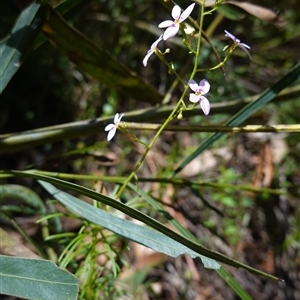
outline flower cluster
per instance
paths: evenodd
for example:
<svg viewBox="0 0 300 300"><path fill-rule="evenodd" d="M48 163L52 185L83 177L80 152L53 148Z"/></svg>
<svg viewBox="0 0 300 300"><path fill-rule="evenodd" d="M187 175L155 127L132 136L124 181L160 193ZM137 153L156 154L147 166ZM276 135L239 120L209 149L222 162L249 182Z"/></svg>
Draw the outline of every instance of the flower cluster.
<svg viewBox="0 0 300 300"><path fill-rule="evenodd" d="M165 32L153 43L145 56L143 60L143 64L146 68L148 60L153 53L162 54L157 47L159 43L163 40L167 40L175 36L178 32L180 28L180 24L186 20L190 15L195 7L195 3L190 5L182 12L180 7L176 4L173 8L171 14L174 20L166 20L162 22L157 26L160 28L166 28ZM210 88L210 84L206 79L202 79L198 85L192 78L188 82L189 87L195 93L190 93L189 98L190 101L195 104L195 103L199 102L202 110L205 115L208 115L210 111L210 103L208 99L204 96L209 92ZM234 50L237 46L238 47L245 51L251 60L251 56L249 52L250 46L242 42L232 34L225 29L225 36L230 38L234 42L230 49ZM123 114L117 113L114 118L114 124L109 124L105 127L105 131L108 131L107 140L110 141L114 136L122 118Z"/></svg>
<svg viewBox="0 0 300 300"><path fill-rule="evenodd" d="M159 37L151 46L143 60L143 65L146 66L149 58L153 53L157 51L157 47L160 41L162 40L166 40L170 38L175 36L178 32L179 31L180 23L181 23L189 17L193 9L194 9L195 3L193 3L186 8L186 10L181 13L181 8L177 5L174 6L172 10L171 14L174 20L167 20L162 22L157 26L160 28L166 28L164 34Z"/></svg>

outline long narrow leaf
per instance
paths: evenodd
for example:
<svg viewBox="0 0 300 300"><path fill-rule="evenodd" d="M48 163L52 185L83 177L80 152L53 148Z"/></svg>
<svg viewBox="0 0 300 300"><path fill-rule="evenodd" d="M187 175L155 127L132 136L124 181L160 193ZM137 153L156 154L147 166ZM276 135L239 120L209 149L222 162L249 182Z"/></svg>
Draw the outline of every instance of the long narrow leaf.
<svg viewBox="0 0 300 300"><path fill-rule="evenodd" d="M200 257L205 267L212 269L217 269L221 267L216 261L205 257L193 251L158 231L149 228L144 226L138 225L126 220L121 219L80 200L73 196L57 189L51 184L43 181L39 181L42 186L59 201L66 206L71 209L79 215L90 221L103 227L117 234L157 251L173 257L184 254L189 254L192 258Z"/></svg>
<svg viewBox="0 0 300 300"><path fill-rule="evenodd" d="M217 270L218 273L223 280L235 291L237 295L241 297L242 300L252 300L251 296L245 291L231 275L225 268L219 268L221 269Z"/></svg>
<svg viewBox="0 0 300 300"><path fill-rule="evenodd" d="M212 251L176 233L167 227L145 214L140 212L137 210L129 207L122 203L85 187L58 179L34 173L34 171L8 171L6 172L2 171L2 175L11 175L15 176L28 177L48 182L68 189L91 198L95 200L110 206L128 215L129 216L142 222L171 238L199 254L215 260L238 268L238 267L243 268L254 274L262 276L270 279L281 280L276 277L229 258L221 253Z"/></svg>
<svg viewBox="0 0 300 300"><path fill-rule="evenodd" d="M225 125L233 127L234 126L238 126L256 112L269 102L274 99L279 92L299 78L300 72L300 62L292 68L290 72L281 79L273 86L265 91L256 101L252 102L247 105L225 123ZM224 135L224 133L215 133L207 139L192 153L174 170L173 175L174 176L178 173L185 167L195 158L199 155L206 149L211 146L214 142Z"/></svg>
<svg viewBox="0 0 300 300"><path fill-rule="evenodd" d="M135 192L144 199L151 205L161 214L165 216L170 222L182 235L191 240L197 242L197 240L195 236L185 228L176 220L164 210L163 206L149 195L140 189L136 189L135 185L131 183L128 184L129 188L134 192ZM216 270L216 271L222 278L236 293L238 295L244 300L251 300L250 296L239 284L224 268L225 267L222 267Z"/></svg>
<svg viewBox="0 0 300 300"><path fill-rule="evenodd" d="M59 49L63 53L81 69L100 81L104 83L109 87L117 90L121 93L140 101L148 102L153 104L161 102L162 97L157 91L115 59L106 51L95 45L78 31L72 27L53 9L49 7L49 18L43 27L43 31L49 42Z"/></svg>
<svg viewBox="0 0 300 300"><path fill-rule="evenodd" d="M45 18L45 9L38 3L34 3L24 10L20 15L11 33L10 37L1 42L0 47L0 94L1 94L11 79L17 71L21 64L24 57L30 49L35 38L39 32Z"/></svg>

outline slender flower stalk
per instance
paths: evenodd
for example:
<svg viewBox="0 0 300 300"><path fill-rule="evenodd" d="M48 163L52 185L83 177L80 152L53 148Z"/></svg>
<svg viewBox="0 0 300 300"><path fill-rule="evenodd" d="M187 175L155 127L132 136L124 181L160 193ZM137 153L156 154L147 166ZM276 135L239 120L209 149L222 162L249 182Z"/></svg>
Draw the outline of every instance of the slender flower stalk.
<svg viewBox="0 0 300 300"><path fill-rule="evenodd" d="M160 28L167 28L164 33L163 35L163 39L166 40L170 38L175 36L178 32L180 23L181 23L188 18L194 8L195 4L194 2L193 4L189 5L181 14L181 8L177 5L174 6L172 10L171 14L174 20L167 20L162 22L157 26Z"/></svg>
<svg viewBox="0 0 300 300"><path fill-rule="evenodd" d="M111 139L115 136L118 125L119 126L121 119L122 118L124 114L122 114L116 113L115 117L114 118L114 124L108 124L105 128L105 129L103 130L108 131L107 140L108 141L113 140Z"/></svg>

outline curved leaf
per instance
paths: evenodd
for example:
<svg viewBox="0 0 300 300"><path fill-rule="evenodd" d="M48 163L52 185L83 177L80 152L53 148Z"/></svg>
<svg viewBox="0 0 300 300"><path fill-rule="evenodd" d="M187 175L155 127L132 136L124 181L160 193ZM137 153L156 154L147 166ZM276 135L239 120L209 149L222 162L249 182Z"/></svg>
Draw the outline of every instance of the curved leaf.
<svg viewBox="0 0 300 300"><path fill-rule="evenodd" d="M219 269L221 266L215 261L199 254L156 230L144 226L138 225L126 220L121 219L80 200L73 196L57 189L50 183L39 181L42 186L51 194L64 205L86 219L130 240L134 241L154 250L168 255L174 257L184 254L189 254L192 258L200 257L205 267L212 269Z"/></svg>
<svg viewBox="0 0 300 300"><path fill-rule="evenodd" d="M8 198L14 198L19 199L28 205L32 207L37 211L43 213L45 210L44 204L40 198L35 192L28 188L20 185L12 184L8 184L4 185L0 185L0 205L3 199L10 197Z"/></svg>
<svg viewBox="0 0 300 300"><path fill-rule="evenodd" d="M2 294L11 295L28 299L36 299L47 300L51 299L70 300L77 299L77 296L79 288L78 280L70 273L59 268L52 261L13 257L1 255L0 258L0 293Z"/></svg>
<svg viewBox="0 0 300 300"><path fill-rule="evenodd" d="M178 234L164 225L147 215L120 202L82 186L59 179L34 173L34 171L2 171L1 175L17 176L33 178L51 183L68 189L91 198L95 200L110 206L126 214L131 217L144 223L178 242L199 254L235 267L240 267L247 270L252 273L258 275L271 279L281 280L274 276L258 270L247 265L227 257L227 256L220 253L212 251Z"/></svg>

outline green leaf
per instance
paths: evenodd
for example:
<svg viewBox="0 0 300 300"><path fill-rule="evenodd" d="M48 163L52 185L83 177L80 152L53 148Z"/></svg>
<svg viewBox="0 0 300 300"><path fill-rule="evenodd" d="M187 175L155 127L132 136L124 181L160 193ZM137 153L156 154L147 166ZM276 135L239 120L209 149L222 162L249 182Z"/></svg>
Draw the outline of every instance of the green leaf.
<svg viewBox="0 0 300 300"><path fill-rule="evenodd" d="M79 288L78 280L70 273L59 268L52 261L21 258L0 255L0 293L28 299L36 299L47 300L51 299L70 300L77 299L77 296Z"/></svg>
<svg viewBox="0 0 300 300"><path fill-rule="evenodd" d="M231 275L227 270L222 267L217 271L220 276L235 292L238 296L240 296L242 300L252 300L251 296L242 288L239 284Z"/></svg>
<svg viewBox="0 0 300 300"><path fill-rule="evenodd" d="M86 8L86 6L93 0L66 0L64 1L60 1L55 7L56 11L64 16L65 19L69 19L69 18L74 16L81 12L82 12L82 10Z"/></svg>
<svg viewBox="0 0 300 300"><path fill-rule="evenodd" d="M121 93L140 101L143 101L155 104L162 102L162 97L157 91L115 59L106 51L94 44L74 28L69 25L55 10L49 7L49 18L43 28L43 32L51 44L58 48L61 52L68 56L70 60L74 62L78 68L85 72L86 72L105 84L110 88L116 89Z"/></svg>
<svg viewBox="0 0 300 300"><path fill-rule="evenodd" d="M275 280L280 280L279 278L256 269L228 257L218 252L212 251L175 232L161 223L145 214L122 203L85 187L72 183L52 177L39 174L38 171L2 171L0 173L2 177L11 176L27 177L48 182L60 186L91 198L102 203L112 207L135 219L140 221L171 238L183 245L196 252L207 257L232 266L237 268L239 267L245 269L254 274Z"/></svg>
<svg viewBox="0 0 300 300"><path fill-rule="evenodd" d="M200 257L205 267L212 269L219 269L220 265L215 261L199 254L158 231L147 227L138 225L126 220L121 219L80 200L79 199L56 188L50 183L39 181L42 186L59 201L66 206L71 209L79 215L90 221L103 227L115 233L161 253L174 257L184 254L189 254L192 258Z"/></svg>
<svg viewBox="0 0 300 300"><path fill-rule="evenodd" d="M152 197L144 192L140 189L136 189L136 187L131 183L129 183L129 185L130 189L138 194L143 198L151 205L160 213L166 217L170 222L181 234L187 238L196 242L197 242L197 240L195 236L185 228L176 220L166 212L161 204L153 199ZM230 274L223 268L225 267L222 267L216 270L217 272L222 278L236 293L238 295L244 300L251 300L251 298L248 294Z"/></svg>
<svg viewBox="0 0 300 300"><path fill-rule="evenodd" d="M92 0L67 0L60 2L54 6L56 11L60 14L63 15L66 20L70 19L71 18L80 12L82 12L86 7ZM41 33L37 38L34 45L34 49L38 48L39 47L47 41L45 35Z"/></svg>
<svg viewBox="0 0 300 300"><path fill-rule="evenodd" d="M239 126L252 115L260 109L269 102L275 98L278 93L286 87L291 84L299 78L300 72L300 62L292 68L290 72L278 81L275 85L268 89L263 92L261 96L255 101L251 102L242 109L236 114L232 117L224 124L230 127ZM217 140L225 134L223 133L215 133L207 139L192 153L174 170L173 175L174 176L178 173L185 167L195 158L214 143Z"/></svg>
<svg viewBox="0 0 300 300"><path fill-rule="evenodd" d="M236 20L234 21L240 20L246 15L240 11L242 10L237 9L237 8L230 5L224 4L218 8L218 13L222 14L225 17L231 20Z"/></svg>
<svg viewBox="0 0 300 300"><path fill-rule="evenodd" d="M28 52L36 37L40 30L45 18L45 11L43 7L38 3L34 3L24 10L21 14L12 30L11 35L3 41L1 42L0 47L0 93L2 93L5 88L20 66L24 57Z"/></svg>
<svg viewBox="0 0 300 300"><path fill-rule="evenodd" d="M34 171L0 171L1 176L17 176L33 178L51 183L63 187L80 194L91 198L95 200L110 206L124 213L129 216L146 224L192 250L207 257L232 266L238 268L243 268L254 274L262 276L271 279L279 280L279 278L251 267L236 260L232 259L221 253L212 251L184 237L147 215L120 202L82 186L69 182L52 177L46 176Z"/></svg>
<svg viewBox="0 0 300 300"><path fill-rule="evenodd" d="M20 200L31 207L32 207L37 211L42 213L45 211L45 207L42 201L38 195L35 192L28 188L20 185L11 184L7 184L5 185L1 185L0 188L0 204L2 204L2 199L9 198L15 198Z"/></svg>

